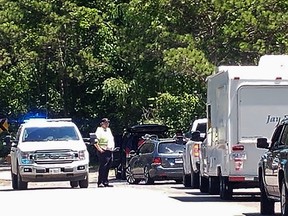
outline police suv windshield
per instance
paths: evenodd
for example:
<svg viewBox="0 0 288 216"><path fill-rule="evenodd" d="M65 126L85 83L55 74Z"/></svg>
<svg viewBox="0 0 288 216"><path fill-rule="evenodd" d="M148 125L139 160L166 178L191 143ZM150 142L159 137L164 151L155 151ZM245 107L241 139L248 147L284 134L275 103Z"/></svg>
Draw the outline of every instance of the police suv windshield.
<svg viewBox="0 0 288 216"><path fill-rule="evenodd" d="M74 127L72 126L65 126L61 127L29 127L24 129L22 141L24 142L49 141L59 141L64 140L62 141L71 140L79 140L79 138Z"/></svg>

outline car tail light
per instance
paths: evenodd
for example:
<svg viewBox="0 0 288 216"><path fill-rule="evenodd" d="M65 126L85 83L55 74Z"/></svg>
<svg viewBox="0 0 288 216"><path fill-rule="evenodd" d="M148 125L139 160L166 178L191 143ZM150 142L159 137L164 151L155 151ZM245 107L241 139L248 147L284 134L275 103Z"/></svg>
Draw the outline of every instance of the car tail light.
<svg viewBox="0 0 288 216"><path fill-rule="evenodd" d="M199 144L197 143L195 144L194 144L192 152L192 155L195 157L199 157Z"/></svg>
<svg viewBox="0 0 288 216"><path fill-rule="evenodd" d="M160 157L155 157L153 160L152 165L161 165L162 161Z"/></svg>

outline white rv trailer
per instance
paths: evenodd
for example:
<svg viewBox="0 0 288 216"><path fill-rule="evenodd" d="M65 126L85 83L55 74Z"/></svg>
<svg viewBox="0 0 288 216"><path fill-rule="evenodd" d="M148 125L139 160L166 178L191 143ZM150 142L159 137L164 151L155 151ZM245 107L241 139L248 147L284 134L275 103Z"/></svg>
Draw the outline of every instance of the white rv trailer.
<svg viewBox="0 0 288 216"><path fill-rule="evenodd" d="M234 188L258 188L258 174L257 165L261 156L265 150L256 148L256 139L259 137L271 137L274 127L280 120L288 115L288 56L282 55L277 56L265 56L261 57L258 66L219 66L217 72L207 78L207 116L208 120L207 127L207 139L201 144L200 153L200 188L201 192L207 192L211 194L220 194L221 199L228 199L232 198Z"/></svg>

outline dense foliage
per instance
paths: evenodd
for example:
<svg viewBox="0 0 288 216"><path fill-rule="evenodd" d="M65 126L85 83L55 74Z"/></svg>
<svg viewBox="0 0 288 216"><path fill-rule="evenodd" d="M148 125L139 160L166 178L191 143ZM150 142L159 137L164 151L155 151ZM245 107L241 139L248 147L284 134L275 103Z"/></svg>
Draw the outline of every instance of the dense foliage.
<svg viewBox="0 0 288 216"><path fill-rule="evenodd" d="M282 0L229 0L224 2L219 0L105 0L90 1L76 0L0 0L0 117L8 117L11 123L19 122L19 117L32 110L45 110L49 117L71 117L79 126L85 135L94 130L99 119L105 116L111 119L111 126L116 133L121 133L123 127L143 122L154 122L166 124L173 129L187 130L194 119L205 116L206 77L214 72L214 67L223 64L256 64L262 54L287 54L288 1Z"/></svg>

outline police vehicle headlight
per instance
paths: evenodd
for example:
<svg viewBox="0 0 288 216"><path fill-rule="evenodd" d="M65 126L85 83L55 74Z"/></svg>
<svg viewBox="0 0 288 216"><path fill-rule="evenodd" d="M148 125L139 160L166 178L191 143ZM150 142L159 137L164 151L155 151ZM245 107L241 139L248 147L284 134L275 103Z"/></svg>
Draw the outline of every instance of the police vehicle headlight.
<svg viewBox="0 0 288 216"><path fill-rule="evenodd" d="M21 159L21 163L24 164L32 164L33 162L33 157L32 153L28 152L22 152L20 153Z"/></svg>
<svg viewBox="0 0 288 216"><path fill-rule="evenodd" d="M79 156L79 160L85 160L86 156L86 151L84 150L80 151L79 150L78 158Z"/></svg>

